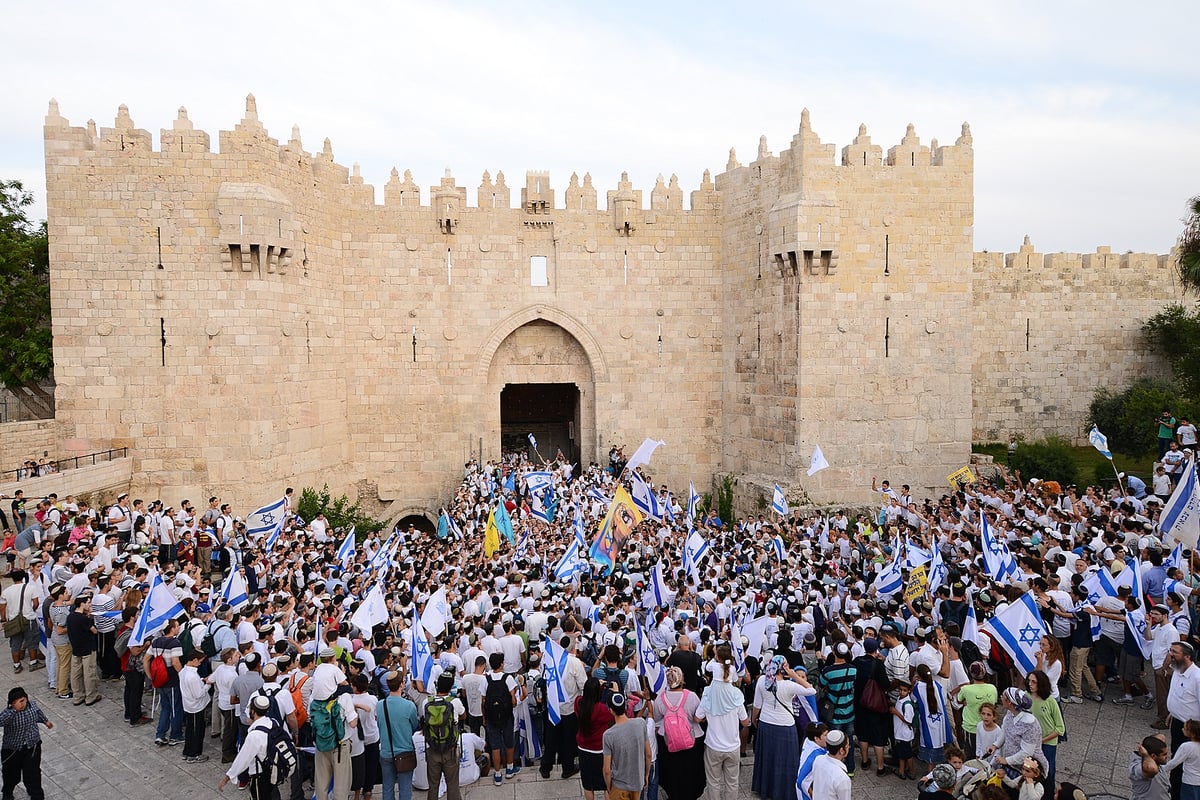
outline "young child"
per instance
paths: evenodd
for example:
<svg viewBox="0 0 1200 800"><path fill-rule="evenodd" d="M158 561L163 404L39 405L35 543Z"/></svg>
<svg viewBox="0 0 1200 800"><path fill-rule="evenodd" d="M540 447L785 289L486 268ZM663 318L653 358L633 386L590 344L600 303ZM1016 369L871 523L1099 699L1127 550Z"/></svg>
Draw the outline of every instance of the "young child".
<svg viewBox="0 0 1200 800"><path fill-rule="evenodd" d="M1005 785L1018 791L1018 800L1043 800L1045 793L1045 784L1040 763L1031 757L1026 757L1023 761L1020 775L1014 778L1004 777L1003 781Z"/></svg>
<svg viewBox="0 0 1200 800"><path fill-rule="evenodd" d="M996 721L997 710L995 705L991 703L983 703L979 709L980 722L977 727L976 734L976 747L975 758L985 759L1003 743L1003 730Z"/></svg>
<svg viewBox="0 0 1200 800"><path fill-rule="evenodd" d="M902 679L893 680L893 686L898 692L898 698L892 709L894 740L893 753L897 761L897 776L902 779L911 780L915 777L913 744L914 734L913 724L916 712L916 706L911 696L911 685Z"/></svg>
<svg viewBox="0 0 1200 800"><path fill-rule="evenodd" d="M965 767L966 757L965 751L955 746L948 746L945 751L946 763L950 764L956 771L956 779L960 780L966 775L970 773Z"/></svg>
<svg viewBox="0 0 1200 800"><path fill-rule="evenodd" d="M1200 800L1200 720L1187 720L1184 726L1184 733L1189 739L1181 745L1163 768L1168 774L1177 767L1182 766L1182 773L1181 800Z"/></svg>

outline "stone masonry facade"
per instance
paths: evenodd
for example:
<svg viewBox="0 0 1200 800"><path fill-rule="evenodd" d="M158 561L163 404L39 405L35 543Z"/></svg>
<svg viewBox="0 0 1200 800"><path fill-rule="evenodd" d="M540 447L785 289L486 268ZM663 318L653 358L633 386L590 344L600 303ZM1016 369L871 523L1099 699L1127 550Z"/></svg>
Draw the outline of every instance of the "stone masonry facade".
<svg viewBox="0 0 1200 800"><path fill-rule="evenodd" d="M63 454L126 446L132 449L134 492L175 501L218 493L243 508L266 501L286 486L328 485L339 493L369 481L394 516L437 508L472 455L499 455L501 390L512 383L572 384L580 390L574 438L583 461L603 460L611 444L635 446L648 435L668 443L654 462L655 480L707 488L717 472L761 477L817 501L863 500L873 474L933 490L967 460L971 441L1017 433L1077 435L1093 389L1162 367L1142 348L1139 325L1178 293L1166 255L1039 255L1028 245L1013 255L973 253L973 140L966 124L953 145L923 144L912 127L886 152L865 130L839 152L813 132L807 109L788 148L773 154L763 139L753 161L742 165L732 150L724 173L704 176L685 204L678 178L659 179L647 198L624 177L601 198L589 175L573 175L559 192L547 173L529 172L516 192L501 173L483 175L470 205L467 188L449 174L423 190L408 172L391 171L380 205L357 169L337 164L328 139L317 153L305 150L297 128L283 145L264 130L251 95L243 120L212 143L183 110L157 142L121 107L112 127L72 127L52 100L45 127L57 414L49 449ZM811 479L803 473L818 442L832 466Z"/></svg>

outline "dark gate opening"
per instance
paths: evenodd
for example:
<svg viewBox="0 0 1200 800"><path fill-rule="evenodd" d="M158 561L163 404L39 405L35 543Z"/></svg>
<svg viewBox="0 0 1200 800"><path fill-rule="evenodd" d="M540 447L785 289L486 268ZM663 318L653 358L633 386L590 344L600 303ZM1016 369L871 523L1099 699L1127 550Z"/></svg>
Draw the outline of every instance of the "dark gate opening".
<svg viewBox="0 0 1200 800"><path fill-rule="evenodd" d="M530 383L526 384L507 384L501 392L501 447L504 452L525 451L534 463L541 463L538 456L551 461L559 451L574 464L578 464L580 455L579 435L580 427L580 392L576 384ZM536 455L527 437L532 433L537 443Z"/></svg>
<svg viewBox="0 0 1200 800"><path fill-rule="evenodd" d="M414 514L403 517L399 521L398 526L400 530L407 531L410 525L419 531L426 533L436 533L436 525L425 516L420 514Z"/></svg>

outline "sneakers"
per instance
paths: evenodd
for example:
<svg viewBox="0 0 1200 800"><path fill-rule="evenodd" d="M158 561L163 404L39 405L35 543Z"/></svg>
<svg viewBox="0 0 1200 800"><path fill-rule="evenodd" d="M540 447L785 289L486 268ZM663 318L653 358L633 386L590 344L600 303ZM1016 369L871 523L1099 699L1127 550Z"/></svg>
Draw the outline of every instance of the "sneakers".
<svg viewBox="0 0 1200 800"><path fill-rule="evenodd" d="M1082 704L1084 700L1080 697L1072 695L1067 695L1062 698L1062 701L1067 704Z"/></svg>
<svg viewBox="0 0 1200 800"><path fill-rule="evenodd" d="M29 664L29 671L35 671L43 667L44 663L38 660L31 660Z"/></svg>
<svg viewBox="0 0 1200 800"><path fill-rule="evenodd" d="M1117 705L1130 705L1134 703L1134 698L1129 695L1125 695L1118 698L1113 699L1113 703Z"/></svg>
<svg viewBox="0 0 1200 800"><path fill-rule="evenodd" d="M168 746L168 740L165 738L159 737L154 739L154 744L159 747L163 747Z"/></svg>
<svg viewBox="0 0 1200 800"><path fill-rule="evenodd" d="M24 671L24 667L22 663L19 662L14 665L14 674L18 674Z"/></svg>
<svg viewBox="0 0 1200 800"><path fill-rule="evenodd" d="M73 693L71 692L62 693L56 694L56 697L60 699L73 699Z"/></svg>
<svg viewBox="0 0 1200 800"><path fill-rule="evenodd" d="M493 777L494 785L497 786L502 786L504 778L499 772L496 772Z"/></svg>
<svg viewBox="0 0 1200 800"><path fill-rule="evenodd" d="M506 770L506 778L510 779L516 776L521 770L521 766L515 763Z"/></svg>
<svg viewBox="0 0 1200 800"><path fill-rule="evenodd" d="M206 762L211 758L207 755L198 755L196 756L185 756L183 759L184 762L189 763L202 763Z"/></svg>
<svg viewBox="0 0 1200 800"><path fill-rule="evenodd" d="M1155 697L1148 695L1139 703L1139 707L1144 710L1148 710L1154 707L1156 702Z"/></svg>
<svg viewBox="0 0 1200 800"><path fill-rule="evenodd" d="M177 746L184 743L183 739L170 738L165 741L168 746Z"/></svg>
<svg viewBox="0 0 1200 800"><path fill-rule="evenodd" d="M1085 694L1085 698L1099 703L1103 703L1103 696L1098 693L1093 693L1091 694Z"/></svg>

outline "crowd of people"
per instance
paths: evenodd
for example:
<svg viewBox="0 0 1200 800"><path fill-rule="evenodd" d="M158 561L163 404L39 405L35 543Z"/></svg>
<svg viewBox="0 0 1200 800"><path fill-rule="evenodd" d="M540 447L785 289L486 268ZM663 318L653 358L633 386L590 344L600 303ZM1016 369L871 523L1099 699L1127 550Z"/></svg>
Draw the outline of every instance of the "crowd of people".
<svg viewBox="0 0 1200 800"><path fill-rule="evenodd" d="M1136 703L1155 712L1152 733L1129 758L1135 797L1197 798L1200 791L1200 668L1194 664L1197 582L1192 552L1163 537L1158 498L1007 475L916 501L907 488L873 483L878 506L858 513L779 513L726 521L694 494L650 488L649 465L534 463L522 452L493 462L469 462L434 534L406 528L360 537L296 515L287 492L282 526L259 537L216 496L202 510L184 499L177 507L120 496L104 507L46 496L28 518L22 500L0 607L15 673L39 673L62 703L110 705L134 731L153 724L153 742L193 764L220 758L219 789L233 783L259 797L408 800L415 787L459 800L461 787L489 777L498 786L528 768L579 780L585 797L736 800L743 757L753 757L751 789L765 800L849 799L859 769L907 782L925 799L963 796L1041 800L1083 797L1075 785L1057 780L1056 746L1068 736L1064 706L1087 702ZM53 716L17 688L3 711L3 800L23 781L32 800L40 800L40 725ZM607 552L591 548L621 496L635 498L638 511ZM1033 638L1011 642L992 625L1025 606L1034 609Z"/></svg>

